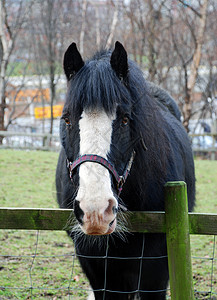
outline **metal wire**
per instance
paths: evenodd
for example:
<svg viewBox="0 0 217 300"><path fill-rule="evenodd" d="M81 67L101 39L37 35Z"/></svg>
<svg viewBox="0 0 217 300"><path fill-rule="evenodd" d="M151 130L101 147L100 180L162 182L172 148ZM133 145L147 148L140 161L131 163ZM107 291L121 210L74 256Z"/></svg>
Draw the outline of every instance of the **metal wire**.
<svg viewBox="0 0 217 300"><path fill-rule="evenodd" d="M148 260L159 259L168 258L168 256L161 256L147 257L143 257L139 256L135 257L122 257L106 256L98 256L84 255L78 254L75 256L85 258L104 259L109 258L109 259L126 260L137 260L139 259L144 260Z"/></svg>
<svg viewBox="0 0 217 300"><path fill-rule="evenodd" d="M39 231L37 231L36 234L36 241L34 255L32 256L33 260L32 258L32 263L29 270L30 284L31 300L32 298L32 292L33 288L32 281L32 273L33 267L37 253L38 245L39 235Z"/></svg>
<svg viewBox="0 0 217 300"><path fill-rule="evenodd" d="M213 295L217 295L217 291L213 291L214 284L213 286L214 276L214 262L217 261L217 258L215 256L216 240L216 236L214 234L213 239L213 244L212 253L212 257L202 257L192 256L193 259L197 259L207 261L211 261L210 280L210 290L208 291L202 291L195 289L194 290L195 293L200 294L203 296L203 299L209 299L211 300ZM208 298L204 298L205 297L210 297Z"/></svg>
<svg viewBox="0 0 217 300"><path fill-rule="evenodd" d="M109 236L107 236L107 240L106 251L105 266L105 274L104 285L103 300L105 300L106 292L107 276L107 272L108 256L109 240Z"/></svg>
<svg viewBox="0 0 217 300"><path fill-rule="evenodd" d="M213 287L213 281L214 267L215 250L215 246L216 236L214 236L213 245L212 261L211 270L211 282L210 284L211 288L210 292L211 292L210 296L211 298Z"/></svg>
<svg viewBox="0 0 217 300"><path fill-rule="evenodd" d="M144 256L144 252L145 240L145 236L143 233L143 238L142 249L140 259L140 267L139 272L138 285L137 289L139 292L140 288L141 281L142 269L142 265L143 261L142 259Z"/></svg>
<svg viewBox="0 0 217 300"><path fill-rule="evenodd" d="M59 255L38 255L38 247L40 240L40 233L38 230L36 233L36 240L34 246L34 253L29 255L0 255L0 258L5 259L24 258L31 258L32 260L31 264L28 271L29 275L30 287L20 287L0 286L1 291L7 289L14 290L24 290L30 292L29 298L33 300L33 290L47 291L49 290L64 291L68 291L68 299L74 299L71 296L73 292L83 291L84 292L89 292L93 290L88 288L72 287L73 278L76 258L79 257L92 259L101 259L105 260L105 266L104 277L105 275L104 286L100 289L94 290L96 292L103 292L103 300L105 300L106 293L134 294L139 293L155 293L168 292L170 289L156 290L157 291L142 290L141 287L142 265L144 260L157 259L164 259L168 256L150 257L144 257L145 239L145 234L143 234L143 240L141 250L141 255L137 257L116 257L108 255L109 235L107 238L107 244L106 251L105 255L101 256L87 255L83 255L74 253L70 253ZM40 287L34 286L33 271L36 259L45 258L55 258L58 257L64 257L72 259L71 271L67 287L63 287L55 288L51 286L45 287ZM137 289L129 291L125 291L113 290L107 289L107 274L108 260L111 259L118 259L122 260L131 259L140 260L139 269ZM192 256L193 259L199 259L204 260L211 261L211 267L210 271L211 275L210 282L210 291L200 291L195 289L195 293L197 293L203 297L203 295L210 297L208 299L212 299L212 296L217 295L217 291L214 290L214 264L217 260L216 254L216 236L214 236L213 239L212 257L202 257Z"/></svg>
<svg viewBox="0 0 217 300"><path fill-rule="evenodd" d="M72 266L70 278L69 280L68 291L69 300L70 300L70 289L73 276L75 263L75 255L73 255L72 258Z"/></svg>

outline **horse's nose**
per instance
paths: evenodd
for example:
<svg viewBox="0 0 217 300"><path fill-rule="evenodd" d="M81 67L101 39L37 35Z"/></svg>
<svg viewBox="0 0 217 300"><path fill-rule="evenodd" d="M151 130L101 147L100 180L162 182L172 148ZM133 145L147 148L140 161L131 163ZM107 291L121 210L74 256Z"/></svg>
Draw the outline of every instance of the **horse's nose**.
<svg viewBox="0 0 217 300"><path fill-rule="evenodd" d="M116 225L117 203L116 198L111 198L106 201L106 205L103 207L101 206L97 207L96 202L94 206L93 203L90 205L85 204L85 201L78 202L80 201L75 200L74 207L74 211L76 218L80 224L85 234L92 235L103 235L112 233L115 229Z"/></svg>

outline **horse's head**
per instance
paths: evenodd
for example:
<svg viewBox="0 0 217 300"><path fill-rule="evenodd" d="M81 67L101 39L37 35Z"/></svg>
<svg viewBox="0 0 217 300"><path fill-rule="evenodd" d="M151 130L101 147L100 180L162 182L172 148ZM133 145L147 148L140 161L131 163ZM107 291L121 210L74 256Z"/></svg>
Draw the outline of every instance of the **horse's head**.
<svg viewBox="0 0 217 300"><path fill-rule="evenodd" d="M68 169L71 179L71 187L74 191L74 213L84 233L91 235L103 235L112 233L116 227L116 217L120 206L118 200L121 189L131 167L134 153L133 149L131 125L132 121L132 104L130 92L127 87L128 83L128 65L127 54L123 46L118 41L113 52L105 52L97 55L91 60L84 63L75 43L71 44L67 50L64 57L64 69L68 82L68 92L61 122L61 139L67 158Z"/></svg>

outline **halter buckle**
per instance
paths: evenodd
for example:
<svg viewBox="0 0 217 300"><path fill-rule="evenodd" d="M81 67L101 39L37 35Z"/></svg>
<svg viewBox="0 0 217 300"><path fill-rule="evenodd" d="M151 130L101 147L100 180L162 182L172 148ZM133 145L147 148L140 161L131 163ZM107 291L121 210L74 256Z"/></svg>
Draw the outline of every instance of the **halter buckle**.
<svg viewBox="0 0 217 300"><path fill-rule="evenodd" d="M125 179L123 175L119 176L119 182L117 184L118 189L122 188L123 184L125 183Z"/></svg>

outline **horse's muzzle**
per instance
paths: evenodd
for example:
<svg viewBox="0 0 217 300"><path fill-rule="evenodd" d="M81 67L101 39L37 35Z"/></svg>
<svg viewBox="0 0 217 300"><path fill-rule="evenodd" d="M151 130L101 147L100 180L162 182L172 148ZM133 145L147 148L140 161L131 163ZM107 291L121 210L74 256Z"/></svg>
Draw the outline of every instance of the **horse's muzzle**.
<svg viewBox="0 0 217 300"><path fill-rule="evenodd" d="M83 230L85 234L90 235L106 235L110 234L115 231L116 225L116 218L112 219L114 220L108 224L107 222L103 222L103 219L99 216L98 215L94 221L92 218L95 218L94 213L93 216L91 216L91 220L89 222L89 220L85 222L84 223L82 227ZM97 223L96 221L97 219Z"/></svg>
<svg viewBox="0 0 217 300"><path fill-rule="evenodd" d="M75 200L74 211L76 218L78 221L84 233L88 235L106 235L111 234L115 230L117 222L116 219L117 209L115 205L116 204L113 199L109 199L111 200L108 200L108 204L107 208L103 211L102 208L100 211L96 210L92 211L88 211L84 206L83 210L80 206L80 205L79 201Z"/></svg>

